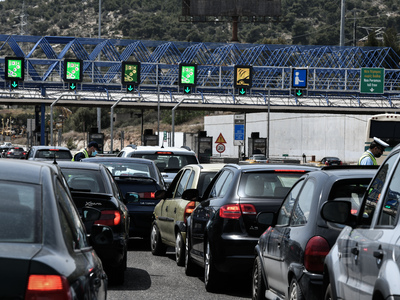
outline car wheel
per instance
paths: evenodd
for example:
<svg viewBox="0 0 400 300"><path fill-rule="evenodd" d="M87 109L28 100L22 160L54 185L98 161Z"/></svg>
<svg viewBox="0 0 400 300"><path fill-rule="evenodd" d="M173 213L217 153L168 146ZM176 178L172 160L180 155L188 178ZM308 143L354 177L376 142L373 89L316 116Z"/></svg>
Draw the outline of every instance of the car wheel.
<svg viewBox="0 0 400 300"><path fill-rule="evenodd" d="M193 276L197 275L197 269L198 269L194 262L192 260L190 255L189 240L189 235L187 231L186 235L185 252L185 274L188 276Z"/></svg>
<svg viewBox="0 0 400 300"><path fill-rule="evenodd" d="M209 241L207 241L206 250L205 248L204 269L204 281L206 290L209 292L215 291L216 287L218 286L219 278L219 273L216 269L213 262L213 257L211 252L210 245Z"/></svg>
<svg viewBox="0 0 400 300"><path fill-rule="evenodd" d="M159 230L156 224L153 224L153 225L150 238L151 250L152 254L155 255L164 255L166 252L166 246L161 242L161 238Z"/></svg>
<svg viewBox="0 0 400 300"><path fill-rule="evenodd" d="M290 286L289 293L289 300L304 300L304 298L299 285L296 279L292 279Z"/></svg>
<svg viewBox="0 0 400 300"><path fill-rule="evenodd" d="M262 267L261 262L259 257L257 256L254 262L252 278L252 300L261 300L265 299L265 293L266 289L264 281L262 275Z"/></svg>
<svg viewBox="0 0 400 300"><path fill-rule="evenodd" d="M176 258L176 262L178 266L184 266L185 264L185 247L183 239L181 232L178 232L176 236L175 250Z"/></svg>
<svg viewBox="0 0 400 300"><path fill-rule="evenodd" d="M333 299L332 290L331 284L328 284L327 288L325 293L324 300L331 300Z"/></svg>

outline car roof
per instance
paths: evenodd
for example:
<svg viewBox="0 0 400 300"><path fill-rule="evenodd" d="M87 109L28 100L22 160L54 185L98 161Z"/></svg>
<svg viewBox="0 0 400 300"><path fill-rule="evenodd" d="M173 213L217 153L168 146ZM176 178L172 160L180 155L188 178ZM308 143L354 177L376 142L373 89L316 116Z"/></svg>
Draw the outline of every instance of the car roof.
<svg viewBox="0 0 400 300"><path fill-rule="evenodd" d="M120 162L137 163L150 164L155 165L154 161L153 161L149 159L140 158L126 157L88 157L90 158L85 158L80 161L83 162L87 162L91 161L100 163L105 162Z"/></svg>
<svg viewBox="0 0 400 300"><path fill-rule="evenodd" d="M222 163L205 163L201 164L190 164L183 167L184 168L199 168L200 170L200 172L211 172L218 171L223 168L226 164Z"/></svg>
<svg viewBox="0 0 400 300"><path fill-rule="evenodd" d="M70 151L67 147L59 146L34 146L30 147L30 149L43 150L56 149Z"/></svg>
<svg viewBox="0 0 400 300"><path fill-rule="evenodd" d="M194 154L195 152L191 150L185 149L187 148L171 147L149 146L139 146L131 145L123 148L121 151L133 152L148 152L146 151L153 152L159 151L168 152L172 152L175 154L184 154L182 155L189 154Z"/></svg>
<svg viewBox="0 0 400 300"><path fill-rule="evenodd" d="M67 161L57 161L57 164L62 168L84 169L95 170L99 170L103 165L100 163L93 163L78 161L79 162Z"/></svg>
<svg viewBox="0 0 400 300"><path fill-rule="evenodd" d="M41 173L45 167L46 168L53 169L54 172L58 173L58 168L50 163L46 162L21 160L0 159L0 168L8 172L0 172L0 180L4 180L24 182L28 183L37 184L41 184Z"/></svg>
<svg viewBox="0 0 400 300"><path fill-rule="evenodd" d="M224 166L226 167L233 168L245 171L264 170L302 170L311 171L320 170L320 168L318 167L306 165L296 164L243 164L237 165L239 164L228 164Z"/></svg>

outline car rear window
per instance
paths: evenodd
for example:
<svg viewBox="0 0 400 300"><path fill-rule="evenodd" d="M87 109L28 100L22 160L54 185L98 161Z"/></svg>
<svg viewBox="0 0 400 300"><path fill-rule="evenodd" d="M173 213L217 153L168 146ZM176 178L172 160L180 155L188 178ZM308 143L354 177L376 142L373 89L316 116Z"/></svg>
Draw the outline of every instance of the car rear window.
<svg viewBox="0 0 400 300"><path fill-rule="evenodd" d="M14 182L0 181L0 242L17 243L39 243L41 236L41 224L40 220L41 212L41 190L39 186L27 184L21 184Z"/></svg>
<svg viewBox="0 0 400 300"><path fill-rule="evenodd" d="M49 159L54 159L54 155L57 159L72 159L72 155L70 152L70 151L55 149L51 149L47 150L48 149L44 150L38 150L36 154L36 158Z"/></svg>
<svg viewBox="0 0 400 300"><path fill-rule="evenodd" d="M168 153L168 152L148 154L144 153L138 153L136 152L132 154L132 157L149 159L155 162L156 166L158 167L161 172L167 172L169 171L176 172L186 165L191 164L196 164L198 163L197 159L195 155L188 155Z"/></svg>
<svg viewBox="0 0 400 300"><path fill-rule="evenodd" d="M148 177L152 178L157 179L157 175L155 172L154 168L151 168L151 165L142 163L120 162L115 162L105 161L100 163L104 164L107 168L108 168L113 176L127 176L144 177Z"/></svg>
<svg viewBox="0 0 400 300"><path fill-rule="evenodd" d="M240 197L259 197L280 198L284 198L290 189L294 184L304 173L300 172L269 172L249 172L243 173L240 182L239 189L238 193Z"/></svg>
<svg viewBox="0 0 400 300"><path fill-rule="evenodd" d="M101 176L100 172L95 170L78 169L74 169L62 168L62 172L67 181L69 188L73 191L89 192L98 193L105 193L105 188Z"/></svg>

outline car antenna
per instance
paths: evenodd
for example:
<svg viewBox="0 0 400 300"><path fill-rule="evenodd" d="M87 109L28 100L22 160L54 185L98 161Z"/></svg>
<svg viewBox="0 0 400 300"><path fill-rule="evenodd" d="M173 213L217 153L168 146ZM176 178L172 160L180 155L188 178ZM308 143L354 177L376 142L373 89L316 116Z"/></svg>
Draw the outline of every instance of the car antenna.
<svg viewBox="0 0 400 300"><path fill-rule="evenodd" d="M56 156L54 153L54 157L53 164L57 165L58 164L56 160Z"/></svg>

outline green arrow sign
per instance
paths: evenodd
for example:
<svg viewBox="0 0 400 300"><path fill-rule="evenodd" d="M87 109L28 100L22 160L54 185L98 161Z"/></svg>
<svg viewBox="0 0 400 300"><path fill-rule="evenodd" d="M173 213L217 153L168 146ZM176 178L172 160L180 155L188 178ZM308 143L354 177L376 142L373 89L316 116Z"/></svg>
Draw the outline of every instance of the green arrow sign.
<svg viewBox="0 0 400 300"><path fill-rule="evenodd" d="M128 85L127 88L128 93L129 92L133 92L134 90L134 86L132 85Z"/></svg>
<svg viewBox="0 0 400 300"><path fill-rule="evenodd" d="M71 90L75 90L76 89L76 85L74 83L70 83L69 85L69 89Z"/></svg>
<svg viewBox="0 0 400 300"><path fill-rule="evenodd" d="M11 86L13 87L11 88L17 89L18 87L18 82L16 81L12 81Z"/></svg>
<svg viewBox="0 0 400 300"><path fill-rule="evenodd" d="M239 90L239 92L241 95L245 95L246 93L246 89L242 88Z"/></svg>
<svg viewBox="0 0 400 300"><path fill-rule="evenodd" d="M186 94L190 94L191 92L191 88L187 86L187 87L184 88L184 93Z"/></svg>
<svg viewBox="0 0 400 300"><path fill-rule="evenodd" d="M299 97L303 95L303 94L302 90L297 90L296 93L297 96Z"/></svg>

